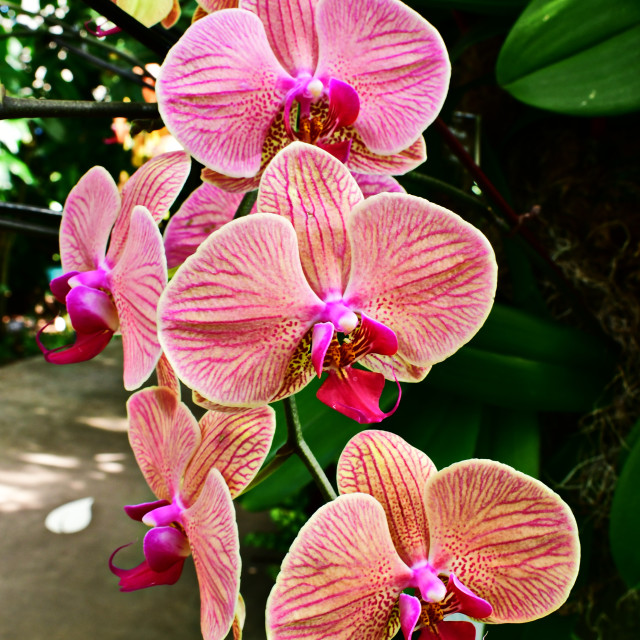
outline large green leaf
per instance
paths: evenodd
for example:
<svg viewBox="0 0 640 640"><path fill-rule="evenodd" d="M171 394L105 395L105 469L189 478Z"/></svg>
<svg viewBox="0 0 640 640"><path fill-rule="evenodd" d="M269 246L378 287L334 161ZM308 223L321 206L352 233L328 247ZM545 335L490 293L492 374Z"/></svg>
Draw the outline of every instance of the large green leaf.
<svg viewBox="0 0 640 640"><path fill-rule="evenodd" d="M535 411L563 411L582 412L592 410L597 404L611 375L611 371L539 361L521 357L505 355L465 346L450 358L434 366L424 382L440 390L454 391L465 397L501 407Z"/></svg>
<svg viewBox="0 0 640 640"><path fill-rule="evenodd" d="M638 540L640 525L640 440L636 439L635 443L624 464L613 497L610 521L610 539L612 555L621 576L630 588L640 588L640 547ZM640 420L633 431L640 429Z"/></svg>
<svg viewBox="0 0 640 640"><path fill-rule="evenodd" d="M640 2L636 0L611 0L604 5L601 0L533 0L517 21L504 44L499 56L496 69L498 82L516 98L530 105L572 115L596 116L622 114L640 109Z"/></svg>

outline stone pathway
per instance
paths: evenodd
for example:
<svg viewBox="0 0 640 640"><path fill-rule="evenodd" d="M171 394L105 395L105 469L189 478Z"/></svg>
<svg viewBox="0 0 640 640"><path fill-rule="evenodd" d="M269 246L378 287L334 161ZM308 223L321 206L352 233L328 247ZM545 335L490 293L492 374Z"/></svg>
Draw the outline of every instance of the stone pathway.
<svg viewBox="0 0 640 640"><path fill-rule="evenodd" d="M153 499L132 455L127 439L125 405L128 394L122 387L122 358L120 342L113 341L102 355L91 361L75 365L54 366L37 357L0 368L0 588L0 640L188 640L201 640L199 625L199 596L193 563L189 560L177 585L151 588L131 593L120 593L107 565L108 556L118 546L138 539L138 543L118 554L119 566L133 566L142 560L141 540L147 528L126 517L121 506ZM264 639L264 605L270 586L265 565L253 549L243 549L242 593L248 606L244 640ZM44 527L44 519L51 510L67 502L90 496L95 499L92 521L85 530L71 534L53 534ZM249 531L269 528L268 519L264 514L238 513L241 538Z"/></svg>

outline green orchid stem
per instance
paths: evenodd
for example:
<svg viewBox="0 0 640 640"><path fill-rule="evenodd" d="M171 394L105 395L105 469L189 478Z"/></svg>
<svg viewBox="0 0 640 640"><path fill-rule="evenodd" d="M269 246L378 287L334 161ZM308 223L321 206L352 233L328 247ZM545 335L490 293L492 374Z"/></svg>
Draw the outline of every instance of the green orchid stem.
<svg viewBox="0 0 640 640"><path fill-rule="evenodd" d="M283 399L283 403L287 425L288 437L287 443L303 462L327 502L334 500L337 496L326 475L304 439L298 413L297 404L293 395Z"/></svg>
<svg viewBox="0 0 640 640"><path fill-rule="evenodd" d="M234 218L238 218L243 217L249 214L257 199L258 190L253 190L245 193L235 213Z"/></svg>
<svg viewBox="0 0 640 640"><path fill-rule="evenodd" d="M159 118L157 104L151 103L78 101L74 100L44 100L29 98L15 98L6 96L4 87L0 84L0 120L12 118L59 117L125 117L129 119L142 118L150 119Z"/></svg>

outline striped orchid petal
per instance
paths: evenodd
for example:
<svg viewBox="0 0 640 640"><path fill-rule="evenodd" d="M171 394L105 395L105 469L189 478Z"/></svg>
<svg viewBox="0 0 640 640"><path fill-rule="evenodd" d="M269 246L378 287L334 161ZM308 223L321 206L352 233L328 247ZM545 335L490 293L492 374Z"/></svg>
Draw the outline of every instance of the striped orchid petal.
<svg viewBox="0 0 640 640"><path fill-rule="evenodd" d="M328 153L311 145L295 142L279 153L268 166L261 180L257 204L258 212L279 214L289 220L296 230L303 270L312 289L323 299L341 295L349 275L351 250L345 227L347 214L363 197L358 185L344 165Z"/></svg>
<svg viewBox="0 0 640 640"><path fill-rule="evenodd" d="M199 6L208 13L212 13L219 10L231 8L238 8L239 0L197 0Z"/></svg>
<svg viewBox="0 0 640 640"><path fill-rule="evenodd" d="M319 60L316 75L334 77L350 84L356 91L360 99L360 113L354 126L367 146L375 153L394 154L409 146L425 128L431 124L442 107L449 85L450 65L445 46L438 32L416 12L397 0L361 0L357 2L345 2L341 0L326 0L318 4L316 14L319 48Z"/></svg>
<svg viewBox="0 0 640 640"><path fill-rule="evenodd" d="M239 593L240 571L241 565L238 534L232 500L222 475L215 469L211 469L200 495L196 502L182 513L182 522L190 544L199 583L201 603L201 629L204 640L222 640L231 627Z"/></svg>
<svg viewBox="0 0 640 640"><path fill-rule="evenodd" d="M411 572L396 553L389 532L384 511L378 502L369 495L359 494L343 495L320 508L301 529L282 565L281 571L267 603L267 637L271 640L281 640L311 638L331 638L338 640L365 638L384 640L393 636L400 626L396 606L399 595L411 580Z"/></svg>
<svg viewBox="0 0 640 640"><path fill-rule="evenodd" d="M560 497L540 482L500 463L488 460L470 460L451 465L430 478L425 488L425 500L431 536L429 562L440 571L451 571L474 594L490 603L494 610L487 622L522 622L537 619L555 610L565 601L577 575L580 554L576 523L572 513Z"/></svg>
<svg viewBox="0 0 640 640"><path fill-rule="evenodd" d="M436 473L435 466L425 454L410 445L397 435L379 430L368 430L360 433L350 440L343 452L338 463L337 479L340 493L362 492L373 496L384 508L395 548L405 563L410 566L427 559L429 546L429 528L425 511L423 494L426 481Z"/></svg>
<svg viewBox="0 0 640 640"><path fill-rule="evenodd" d="M365 198L382 193L406 193L406 190L390 175L368 175L351 172L355 179Z"/></svg>
<svg viewBox="0 0 640 640"><path fill-rule="evenodd" d="M398 355L408 363L423 367L440 361L452 354L475 334L486 318L493 302L496 284L496 264L492 249L486 238L476 229L448 210L416 197L402 194L381 194L367 199L353 210L348 222L353 245L351 278L344 295L345 303L356 311L364 312L396 333L398 340ZM386 238L395 238L393 243L386 242Z"/></svg>
<svg viewBox="0 0 640 640"><path fill-rule="evenodd" d="M156 224L162 220L179 194L189 174L191 163L189 155L182 151L177 151L159 155L142 165L125 184L122 194L122 205L121 212L115 224L111 243L108 254L108 259L112 264L119 259L125 244L133 210L136 205L144 205L149 211Z"/></svg>
<svg viewBox="0 0 640 640"><path fill-rule="evenodd" d="M235 177L251 177L259 170L262 156L262 146L273 119L283 104L285 95L293 80L282 67L272 52L262 23L256 15L240 9L229 9L216 12L192 24L169 53L161 69L156 88L160 113L169 130L197 160L213 170ZM231 36L235 46L228 46Z"/></svg>
<svg viewBox="0 0 640 640"><path fill-rule="evenodd" d="M163 353L158 361L156 368L156 373L158 385L160 387L164 387L168 388L174 392L179 399L180 397L180 383L178 378L165 355Z"/></svg>
<svg viewBox="0 0 640 640"><path fill-rule="evenodd" d="M188 467L183 484L183 495L188 503L193 503L199 494L211 468L215 467L222 475L229 489L232 498L239 494L251 481L262 465L270 449L275 430L275 411L270 407L261 407L236 413L207 412L200 421L202 440Z"/></svg>
<svg viewBox="0 0 640 640"><path fill-rule="evenodd" d="M361 365L373 371L383 374L386 379L401 382L419 382L423 380L430 371L431 366L421 367L410 363L397 354L391 356L374 354L368 354L359 361Z"/></svg>
<svg viewBox="0 0 640 640"><path fill-rule="evenodd" d="M171 269L183 263L211 233L232 219L242 199L242 193L229 193L212 184L205 182L191 193L182 206L171 218L164 233L164 243L168 268Z"/></svg>
<svg viewBox="0 0 640 640"><path fill-rule="evenodd" d="M270 0L241 0L241 7L258 15L264 24L269 43L274 53L284 68L293 76L301 72L313 73L316 67L318 44L314 21L314 12L319 0L281 0L277 3Z"/></svg>
<svg viewBox="0 0 640 640"><path fill-rule="evenodd" d="M166 284L168 279L162 239L158 229L149 212L143 206L136 206L133 212L127 242L119 259L109 275L110 287L117 310L122 334L124 355L124 385L127 390L136 389L150 376L161 354L160 346L157 335L156 314L159 297Z"/></svg>
<svg viewBox="0 0 640 640"><path fill-rule="evenodd" d="M368 148L354 129L351 127L347 130L351 136L351 150L346 165L353 173L372 174L387 174L402 175L415 169L426 160L426 144L423 137L419 136L417 140L403 150L395 154L383 155L375 153Z"/></svg>
<svg viewBox="0 0 640 640"><path fill-rule="evenodd" d="M89 271L97 269L105 258L109 236L120 209L120 196L114 180L104 168L97 166L89 170L71 190L65 203L60 229L60 254L63 271Z"/></svg>
<svg viewBox="0 0 640 640"><path fill-rule="evenodd" d="M164 387L152 387L137 392L131 396L127 403L130 428L129 439L138 464L149 486L158 498L171 502L180 490L182 478L189 462L201 441L200 429L196 420L174 391Z"/></svg>
<svg viewBox="0 0 640 640"><path fill-rule="evenodd" d="M268 403L279 390L287 374L292 356L324 305L306 283L301 267L295 232L290 223L280 216L259 213L230 222L211 235L177 272L160 299L159 309L160 339L169 360L179 376L186 384L212 402L234 406L257 406Z"/></svg>

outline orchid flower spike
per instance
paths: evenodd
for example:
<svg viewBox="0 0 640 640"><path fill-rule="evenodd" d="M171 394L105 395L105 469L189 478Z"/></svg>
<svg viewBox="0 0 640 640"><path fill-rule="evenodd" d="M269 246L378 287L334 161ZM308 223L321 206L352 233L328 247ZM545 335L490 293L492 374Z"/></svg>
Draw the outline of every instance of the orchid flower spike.
<svg viewBox="0 0 640 640"><path fill-rule="evenodd" d="M169 360L184 383L216 406L261 406L297 392L317 374L330 373L317 394L321 401L362 423L377 422L386 417L378 405L385 379L412 382L424 379L431 365L449 356L474 335L490 312L496 285L496 262L487 238L452 212L404 193L384 193L365 199L353 176L335 157L316 147L296 141L279 153L263 174L257 201L258 213L229 222L209 236L178 270L159 302L159 338ZM371 371L352 368L357 361Z"/></svg>
<svg viewBox="0 0 640 640"><path fill-rule="evenodd" d="M178 195L190 171L190 157L184 152L172 152L156 157L136 171L125 186L121 197L114 181L104 168L97 166L89 170L71 191L65 204L60 230L60 254L64 274L51 282L50 287L57 300L66 305L76 336L75 344L51 350L39 343L46 360L54 364L76 363L93 358L104 349L116 331L121 331L124 351L124 385L129 391L138 388L151 374L161 353L156 330L156 308L160 294L167 282L167 271L162 240L157 225Z"/></svg>
<svg viewBox="0 0 640 640"><path fill-rule="evenodd" d="M114 552L109 561L110 570L118 576L121 591L131 591L157 585L173 584L179 579L186 557L193 555L201 595L201 627L204 640L223 640L234 622L234 637L239 639L244 618L244 605L239 595L240 564L239 541L232 501L253 479L269 451L275 428L274 411L267 407L232 413L207 412L199 424L175 392L176 378L168 387L150 387L134 394L127 403L130 425L129 438L137 461L144 476L158 501L124 507L127 515L152 527L145 536L143 546L145 560L132 570L114 566L113 559L122 546Z"/></svg>
<svg viewBox="0 0 640 640"><path fill-rule="evenodd" d="M479 459L463 461L437 471L429 458L396 435L381 431L362 431L348 443L338 463L338 486L342 495L316 512L299 533L283 563L267 604L267 637L271 640L317 640L330 637L335 640L385 640L401 629L406 640L411 640L413 630L420 630L420 640L474 640L476 631L470 622L448 620L448 615L459 612L488 623L516 623L539 619L560 607L568 596L578 572L580 550L576 523L570 509L559 496L540 482L501 463ZM412 588L414 596L403 592Z"/></svg>
<svg viewBox="0 0 640 640"><path fill-rule="evenodd" d="M172 269L182 264L212 232L233 219L242 199L242 194L225 191L211 183L205 182L190 194L181 207L171 218L164 232L164 243L168 268ZM406 193L404 188L390 175L375 175L353 174L365 198L379 193L388 192ZM255 213L257 209L255 204L250 212Z"/></svg>
<svg viewBox="0 0 640 640"><path fill-rule="evenodd" d="M450 66L444 43L436 30L416 12L398 0L239 0L237 8L218 10L192 24L165 58L156 88L160 113L171 134L206 168L202 177L227 190L242 191L256 189L262 171L277 151L294 140L315 144L329 151L354 171L369 174L402 174L418 166L427 157L422 132L433 122L441 108L448 90ZM205 9L216 9L228 3L200 2Z"/></svg>

